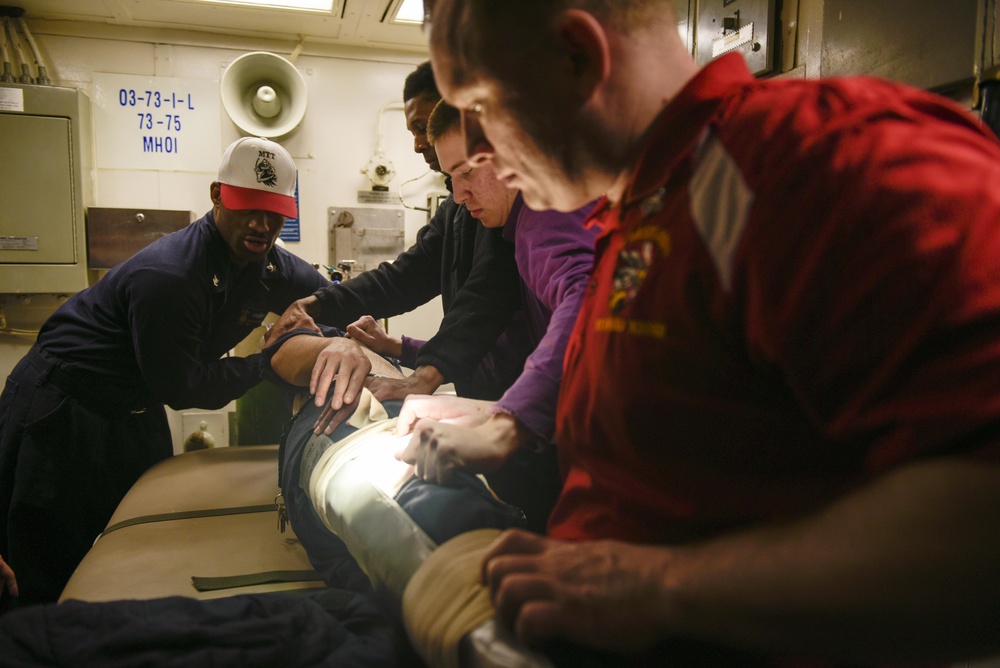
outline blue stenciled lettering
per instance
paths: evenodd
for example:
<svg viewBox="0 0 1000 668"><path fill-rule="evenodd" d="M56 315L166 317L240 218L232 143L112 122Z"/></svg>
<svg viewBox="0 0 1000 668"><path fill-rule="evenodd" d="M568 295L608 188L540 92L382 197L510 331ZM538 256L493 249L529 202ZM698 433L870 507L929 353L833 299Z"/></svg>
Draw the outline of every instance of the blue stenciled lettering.
<svg viewBox="0 0 1000 668"><path fill-rule="evenodd" d="M119 92L119 105L124 107L129 106L133 107L142 104L148 107L160 108L168 105L175 110L179 105L183 108L185 101L188 110L195 111L192 94L188 93L185 97L174 92L168 94L161 91L146 90L141 92L131 89L121 88Z"/></svg>
<svg viewBox="0 0 1000 668"><path fill-rule="evenodd" d="M159 137L143 136L143 153L165 153L176 154L179 150L179 139L172 137Z"/></svg>
<svg viewBox="0 0 1000 668"><path fill-rule="evenodd" d="M119 94L119 102L121 106L136 106L138 97L137 99L136 91L132 89L120 89Z"/></svg>

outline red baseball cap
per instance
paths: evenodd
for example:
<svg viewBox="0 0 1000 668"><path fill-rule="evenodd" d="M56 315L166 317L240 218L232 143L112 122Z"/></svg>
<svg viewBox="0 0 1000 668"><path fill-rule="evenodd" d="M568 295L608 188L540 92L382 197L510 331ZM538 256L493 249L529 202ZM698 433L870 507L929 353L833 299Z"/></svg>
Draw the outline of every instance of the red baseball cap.
<svg viewBox="0 0 1000 668"><path fill-rule="evenodd" d="M296 218L298 214L295 194L297 170L290 154L278 143L264 138L244 137L230 145L224 153L218 175L223 206L233 210L259 210L277 213L289 218Z"/></svg>

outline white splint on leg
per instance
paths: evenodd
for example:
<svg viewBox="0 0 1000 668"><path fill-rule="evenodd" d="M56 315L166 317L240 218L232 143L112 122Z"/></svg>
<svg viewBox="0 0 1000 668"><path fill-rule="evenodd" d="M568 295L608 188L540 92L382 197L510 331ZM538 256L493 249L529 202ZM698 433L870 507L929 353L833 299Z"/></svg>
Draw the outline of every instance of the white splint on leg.
<svg viewBox="0 0 1000 668"><path fill-rule="evenodd" d="M496 623L488 594L478 578L478 563L488 543L500 532L492 529L464 533L438 546L394 499L403 484L413 476L412 467L396 460L394 454L408 442L410 436L394 437L395 419L370 424L335 443L325 436L313 436L307 444L303 456L301 484L325 526L342 540L377 590L402 607L402 618L415 648L429 665L459 668L549 668L550 661L519 644L506 629Z"/></svg>
<svg viewBox="0 0 1000 668"><path fill-rule="evenodd" d="M401 601L408 580L437 546L393 499L400 488L412 475L412 467L395 459L394 454L409 438L393 436L396 419L369 424L334 444L323 436L314 436L306 446L302 469L304 474L312 469L310 479L300 481L324 525L342 539L377 591L388 592L394 601ZM308 461L321 447L323 451L314 467Z"/></svg>

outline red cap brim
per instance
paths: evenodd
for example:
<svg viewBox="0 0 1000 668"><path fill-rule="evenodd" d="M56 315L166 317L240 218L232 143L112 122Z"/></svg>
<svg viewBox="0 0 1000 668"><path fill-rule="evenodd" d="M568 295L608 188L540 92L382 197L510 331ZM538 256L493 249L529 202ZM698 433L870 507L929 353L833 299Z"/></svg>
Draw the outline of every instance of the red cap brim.
<svg viewBox="0 0 1000 668"><path fill-rule="evenodd" d="M221 183L220 192L223 205L227 208L233 210L260 210L277 213L283 215L287 218L297 218L298 214L295 198L284 195L255 189L243 188Z"/></svg>

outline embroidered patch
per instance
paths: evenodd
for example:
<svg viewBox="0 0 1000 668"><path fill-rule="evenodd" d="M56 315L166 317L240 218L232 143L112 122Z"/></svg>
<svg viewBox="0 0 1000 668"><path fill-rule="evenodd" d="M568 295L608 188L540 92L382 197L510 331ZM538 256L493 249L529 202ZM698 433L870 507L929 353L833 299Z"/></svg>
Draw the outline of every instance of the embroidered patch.
<svg viewBox="0 0 1000 668"><path fill-rule="evenodd" d="M644 241L636 248L626 248L620 251L614 275L609 308L611 312L618 312L632 301L647 276L649 267L653 259L654 245L652 241Z"/></svg>
<svg viewBox="0 0 1000 668"><path fill-rule="evenodd" d="M609 308L611 312L619 312L632 301L644 282L650 267L659 255L664 256L670 253L671 243L669 234L658 226L648 225L637 229L627 234L625 247L619 252L613 279Z"/></svg>
<svg viewBox="0 0 1000 668"><path fill-rule="evenodd" d="M276 171L271 162L264 157L258 157L254 168L257 181L270 187L275 187L277 184L277 176Z"/></svg>

